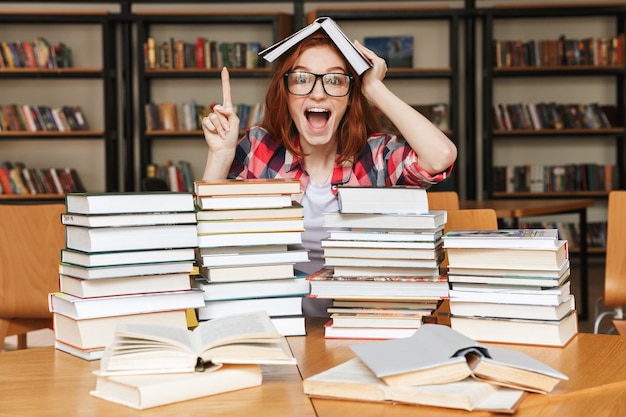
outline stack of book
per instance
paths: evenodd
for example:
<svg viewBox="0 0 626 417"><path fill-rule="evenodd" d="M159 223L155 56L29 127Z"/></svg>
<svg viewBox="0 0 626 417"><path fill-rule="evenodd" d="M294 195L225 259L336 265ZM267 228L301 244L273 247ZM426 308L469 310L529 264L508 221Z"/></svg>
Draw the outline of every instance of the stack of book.
<svg viewBox="0 0 626 417"><path fill-rule="evenodd" d="M577 332L577 318L573 296L570 291L570 266L567 240L559 240L557 229L503 229L499 230L451 231L443 235L444 247L448 256L448 279L450 283L451 327L474 339L484 341L555 346L564 346Z"/></svg>
<svg viewBox="0 0 626 417"><path fill-rule="evenodd" d="M339 213L324 213L324 222L329 231L329 237L322 241L325 269L309 276L312 297L332 299L333 303L329 310L332 320L325 326L325 336L329 338L393 338L410 336L430 316L440 301L448 297L448 282L439 267L444 255L441 240L446 219L446 211L429 211L426 190L418 187L346 187L338 189Z"/></svg>
<svg viewBox="0 0 626 417"><path fill-rule="evenodd" d="M66 195L66 211L60 220L66 226L66 246L61 252L59 272L59 291L49 294L49 306L53 316L56 348L88 360L101 358L105 347L112 342L116 326L122 323L166 324L187 330L187 310L204 305L202 292L191 288L190 273L193 268L195 248L197 244L195 210L192 193L142 192L143 193L71 194Z"/></svg>
<svg viewBox="0 0 626 417"><path fill-rule="evenodd" d="M198 245L196 256L200 275L192 284L204 291L204 306L198 310L198 320L204 321L239 312L262 310L267 313L282 335L306 335L302 305L302 297L309 294L309 286L304 276L297 276L294 264L309 261L308 253L302 246L302 232L304 228L303 207L294 201L301 192L299 180L283 179L257 180L195 181L194 188L197 210L197 223Z"/></svg>
<svg viewBox="0 0 626 417"><path fill-rule="evenodd" d="M484 346L444 325L426 324L420 328L411 336L406 338L355 344L350 347L355 354L354 358L303 380L303 391L310 396L374 402L412 404L469 410L481 410L499 413L513 414L527 392L550 393L560 381L569 379L566 375L524 353L492 346Z"/></svg>
<svg viewBox="0 0 626 417"><path fill-rule="evenodd" d="M263 311L237 314L202 323L192 331L161 325L124 324L116 330L114 340L106 349L98 370L94 372L97 376L96 386L90 395L140 410L192 399L261 385L263 376L260 365L296 365L295 360L284 337L279 334L269 318Z"/></svg>

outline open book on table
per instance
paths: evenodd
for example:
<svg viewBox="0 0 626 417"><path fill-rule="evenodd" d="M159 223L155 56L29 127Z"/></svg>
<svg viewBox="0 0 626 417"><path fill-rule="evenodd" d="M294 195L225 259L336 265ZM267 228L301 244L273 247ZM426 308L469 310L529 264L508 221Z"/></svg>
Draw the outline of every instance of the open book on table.
<svg viewBox="0 0 626 417"><path fill-rule="evenodd" d="M390 386L379 378L358 358L354 358L320 373L303 380L303 389L305 394L315 397L342 399L358 401L385 402L432 406L469 410L483 410L502 413L514 413L526 391L498 386L470 378L451 383L416 386L403 385L399 386Z"/></svg>
<svg viewBox="0 0 626 417"><path fill-rule="evenodd" d="M297 364L284 336L279 334L265 311L259 311L250 313L226 316L202 322L194 331L172 327L155 325L123 324L117 327L113 342L106 348L101 362L100 375L125 375L188 372L214 370L225 364Z"/></svg>
<svg viewBox="0 0 626 417"><path fill-rule="evenodd" d="M494 384L535 392L548 393L562 380L568 380L567 376L530 356L520 352L492 346L488 348L444 325L427 324L422 326L411 336L406 338L352 345L351 349L372 371L388 385L393 386L440 384L459 381L471 376L478 380L487 381Z"/></svg>

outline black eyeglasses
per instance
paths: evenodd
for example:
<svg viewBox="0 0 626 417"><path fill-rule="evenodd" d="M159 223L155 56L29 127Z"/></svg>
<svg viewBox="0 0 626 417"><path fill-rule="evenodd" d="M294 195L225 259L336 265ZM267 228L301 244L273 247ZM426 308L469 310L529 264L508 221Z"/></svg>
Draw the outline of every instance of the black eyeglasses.
<svg viewBox="0 0 626 417"><path fill-rule="evenodd" d="M347 74L341 73L337 73L317 74L309 72L299 71L289 72L284 74L285 82L289 93L300 96L304 96L310 94L314 88L318 78L322 80L322 86L326 94L333 97L342 97L348 95L352 86L353 77Z"/></svg>

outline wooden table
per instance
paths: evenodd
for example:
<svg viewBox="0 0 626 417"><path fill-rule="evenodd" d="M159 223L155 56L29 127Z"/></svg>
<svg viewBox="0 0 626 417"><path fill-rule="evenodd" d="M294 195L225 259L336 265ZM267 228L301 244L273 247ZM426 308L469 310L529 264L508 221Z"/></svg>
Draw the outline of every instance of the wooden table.
<svg viewBox="0 0 626 417"><path fill-rule="evenodd" d="M521 345L509 345L499 344L499 346L522 351L561 371L569 377L569 381L561 381L553 391L546 395L529 393L520 405L515 417L537 416L622 416L626 407L626 336L580 333L565 348ZM364 343L368 341L328 339L323 338L323 321L308 319L308 337L290 337L289 343L296 358L303 378L311 376L354 357L349 345L356 343ZM474 411L470 413L465 411L412 405L392 405L373 403L360 404L356 402L313 398L313 403L318 416L333 417L379 417L410 417L414 416L445 417L451 416L494 417L495 414Z"/></svg>
<svg viewBox="0 0 626 417"><path fill-rule="evenodd" d="M99 367L99 361L87 362L48 347L0 353L0 416L38 417L43 416L209 416L276 416L365 417L372 416L401 417L424 416L433 417L464 416L493 417L493 414L421 406L384 404L309 398L303 394L301 380L353 357L349 344L367 342L352 340L328 340L323 338L323 319L307 319L308 336L288 337L289 343L298 361L299 366L276 366L264 368L264 380L261 386L139 411L93 397L89 393L95 386L96 378L91 372ZM528 394L515 417L560 416L576 417L599 416L621 416L626 405L626 336L585 334L579 334L564 348L504 345L509 348L523 351L568 375L570 379L559 383L553 392L546 395Z"/></svg>
<svg viewBox="0 0 626 417"><path fill-rule="evenodd" d="M512 228L517 228L521 217L574 213L578 214L579 220L580 239L579 243L581 296L578 309L579 319L586 320L589 312L588 299L588 256L587 233L587 208L594 205L594 200L590 199L496 199L492 200L460 200L460 209L490 208L494 209L499 219L510 219L514 222Z"/></svg>

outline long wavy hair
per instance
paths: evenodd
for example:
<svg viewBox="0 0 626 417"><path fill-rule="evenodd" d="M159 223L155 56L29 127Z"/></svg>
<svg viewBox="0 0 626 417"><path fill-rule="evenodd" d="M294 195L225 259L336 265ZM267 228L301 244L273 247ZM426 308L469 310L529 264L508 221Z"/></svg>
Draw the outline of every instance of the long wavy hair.
<svg viewBox="0 0 626 417"><path fill-rule="evenodd" d="M276 63L266 96L265 108L265 115L262 124L273 137L282 142L285 147L292 153L304 157L303 153L295 149L293 141L298 132L288 110L288 98L289 94L284 81L284 74L292 70L299 56L307 49L320 46L330 46L338 51L339 55L343 57L329 37L319 32L308 37L282 56ZM368 137L373 133L380 131L379 120L375 114L374 108L363 95L361 91L361 79L346 60L347 73L352 76L354 80L351 88L348 107L338 127L338 151L340 155L337 162L351 161L363 151Z"/></svg>

